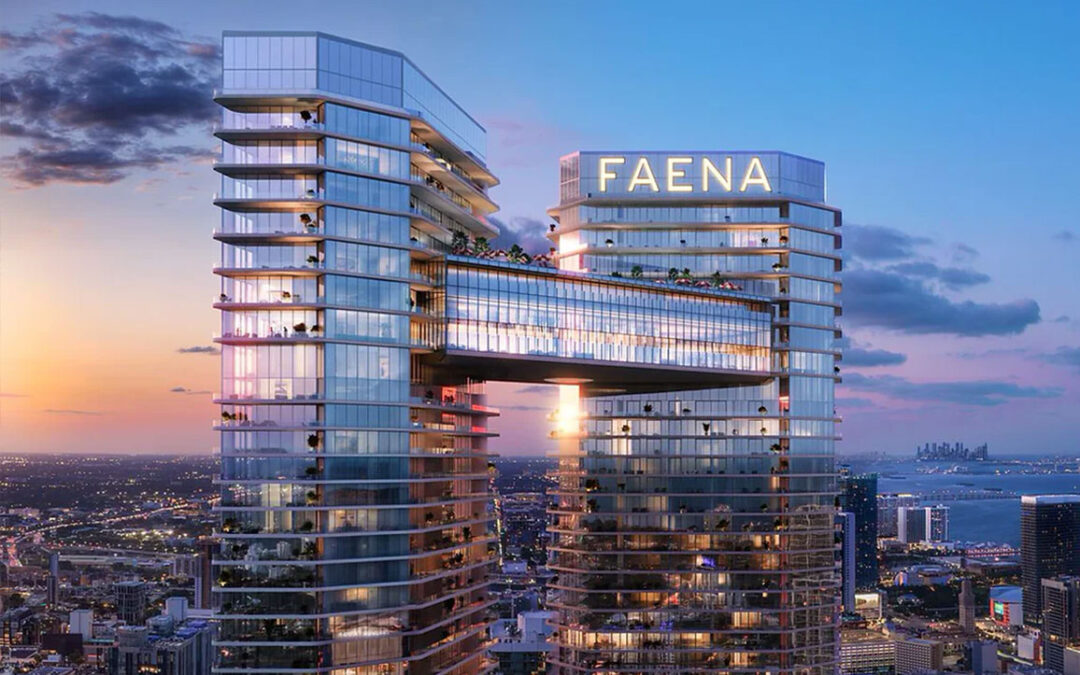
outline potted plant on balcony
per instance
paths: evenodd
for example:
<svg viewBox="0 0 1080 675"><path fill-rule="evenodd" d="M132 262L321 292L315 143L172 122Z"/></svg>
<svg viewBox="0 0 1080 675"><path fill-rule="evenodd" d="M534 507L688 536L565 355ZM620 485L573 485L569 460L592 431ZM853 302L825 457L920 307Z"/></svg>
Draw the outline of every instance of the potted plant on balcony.
<svg viewBox="0 0 1080 675"><path fill-rule="evenodd" d="M708 436L711 425L711 423L707 422L703 422L702 424L704 435Z"/></svg>
<svg viewBox="0 0 1080 675"><path fill-rule="evenodd" d="M294 333L298 334L306 334L307 330L307 326L305 322L299 322L293 326Z"/></svg>
<svg viewBox="0 0 1080 675"><path fill-rule="evenodd" d="M637 279L641 279L643 276L643 269L641 265L634 265L631 269L630 274L631 278Z"/></svg>
<svg viewBox="0 0 1080 675"><path fill-rule="evenodd" d="M307 446L313 450L317 449L320 445L320 438L318 434L310 434L307 439Z"/></svg>
<svg viewBox="0 0 1080 675"><path fill-rule="evenodd" d="M462 230L455 230L452 232L451 247L453 253L459 255L465 255L468 251L468 237Z"/></svg>
<svg viewBox="0 0 1080 675"><path fill-rule="evenodd" d="M621 428L621 431L626 434L629 434L631 428L629 424L623 424Z"/></svg>
<svg viewBox="0 0 1080 675"><path fill-rule="evenodd" d="M320 262L318 256L313 254L314 255L307 255L306 262L311 265L316 265Z"/></svg>
<svg viewBox="0 0 1080 675"><path fill-rule="evenodd" d="M643 407L643 411L647 414L653 413L652 412L654 407L650 404L646 403Z"/></svg>
<svg viewBox="0 0 1080 675"><path fill-rule="evenodd" d="M758 413L762 415L763 415L767 414L768 410L767 410L766 406L763 405L758 408Z"/></svg>

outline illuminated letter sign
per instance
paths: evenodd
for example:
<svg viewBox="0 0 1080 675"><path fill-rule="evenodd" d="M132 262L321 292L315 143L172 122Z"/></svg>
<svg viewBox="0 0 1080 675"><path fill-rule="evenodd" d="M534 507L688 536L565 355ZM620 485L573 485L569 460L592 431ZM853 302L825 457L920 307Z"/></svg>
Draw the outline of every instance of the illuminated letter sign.
<svg viewBox="0 0 1080 675"><path fill-rule="evenodd" d="M692 192L694 187L690 184L681 183L676 183L675 178L685 178L685 170L676 168L676 165L685 164L689 164L693 161L691 157L668 157L666 164L666 187L669 192Z"/></svg>
<svg viewBox="0 0 1080 675"><path fill-rule="evenodd" d="M687 166L693 164L694 156L669 156L663 159L665 193L690 193L699 190L705 194L711 191L734 192L733 157L729 155L715 160L705 156L700 156L701 186L696 185L696 177L692 179L687 175ZM750 155L738 187L738 192L745 192L752 186L758 186L765 192L772 192L772 186L760 157ZM647 157L639 156L626 187L626 192L635 192L638 187L646 187L653 193L662 191ZM598 158L598 192L607 192L609 182L618 178L614 167L628 163L625 156L604 156Z"/></svg>
<svg viewBox="0 0 1080 675"><path fill-rule="evenodd" d="M740 187L740 192L745 192L748 186L752 184L757 185L761 185L766 192L771 192L771 186L758 156L753 156L748 165Z"/></svg>
<svg viewBox="0 0 1080 675"><path fill-rule="evenodd" d="M725 158L725 168L724 173L720 172L710 159L706 157L702 157L702 191L708 192L709 188L709 179L710 175L715 178L720 185L726 191L730 192L732 188L731 178L732 174L732 158L729 156Z"/></svg>
<svg viewBox="0 0 1080 675"><path fill-rule="evenodd" d="M652 170L646 158L642 156L639 160L629 183L627 191L632 192L640 185L649 186L652 192L658 192L659 188Z"/></svg>
<svg viewBox="0 0 1080 675"><path fill-rule="evenodd" d="M599 186L598 188L600 192L605 192L607 188L607 180L616 178L615 172L607 170L609 165L625 164L625 157L599 157Z"/></svg>

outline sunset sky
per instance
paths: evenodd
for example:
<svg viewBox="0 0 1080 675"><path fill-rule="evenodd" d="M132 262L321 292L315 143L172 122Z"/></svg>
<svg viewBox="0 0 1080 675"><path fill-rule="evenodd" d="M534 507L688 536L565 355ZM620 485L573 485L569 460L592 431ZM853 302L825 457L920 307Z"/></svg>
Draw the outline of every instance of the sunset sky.
<svg viewBox="0 0 1080 675"><path fill-rule="evenodd" d="M492 192L506 236L536 249L546 226L544 209L556 202L557 158L577 149L786 150L826 162L830 203L845 210L844 328L850 342L840 394L844 453L909 453L918 442L943 439L990 444L992 454L1076 454L1080 398L1080 214L1080 147L1079 6L1075 3L615 3L210 2L156 3L102 0L90 3L43 1L5 5L0 41L0 173L0 452L211 452L218 365L210 337L216 330L215 227L211 91L222 29L318 30L403 51L488 129L488 164L503 183ZM503 409L494 448L503 454L539 454L548 450L544 413L556 406L554 390L511 383L489 386L493 403Z"/></svg>

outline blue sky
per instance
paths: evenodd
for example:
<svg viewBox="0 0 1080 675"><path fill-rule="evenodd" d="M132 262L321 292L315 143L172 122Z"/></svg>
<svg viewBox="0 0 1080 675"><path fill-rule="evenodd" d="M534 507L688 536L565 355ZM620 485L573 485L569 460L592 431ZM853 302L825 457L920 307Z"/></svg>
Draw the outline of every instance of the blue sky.
<svg viewBox="0 0 1080 675"><path fill-rule="evenodd" d="M180 3L94 2L94 12L160 21L185 39L217 41L222 29L313 29L402 50L489 129L488 162L503 183L494 193L502 223L527 242L544 225L544 209L555 202L557 157L577 149L780 149L824 160L828 166L830 201L845 210L850 305L844 320L859 356L845 363L844 451L906 451L916 442L944 437L991 444L992 451L1075 453L1080 311L1075 260L1080 248L1077 208L1080 89L1080 10L1075 3L525 3L203 2ZM208 165L193 154L122 170L123 178L93 182L52 179L28 188L13 173L1 196L5 211L35 228L2 224L4 301L1 449L122 450L133 403L104 404L94 390L116 392L111 401L151 401L174 430L144 449L205 451L212 442L206 391L215 389L214 359L177 349L206 343L214 329L211 227L217 220L208 198L217 185ZM546 396L507 384L493 389L506 407L498 449L506 453L543 451ZM5 8L5 31L22 37L87 26L86 3L44 1ZM213 147L205 127L177 116L166 136L193 149ZM43 294L86 308L83 317L41 316ZM30 67L9 39L0 59L13 80ZM47 272L29 291L18 282L29 261L47 262ZM0 154L9 157L28 141L7 135Z"/></svg>

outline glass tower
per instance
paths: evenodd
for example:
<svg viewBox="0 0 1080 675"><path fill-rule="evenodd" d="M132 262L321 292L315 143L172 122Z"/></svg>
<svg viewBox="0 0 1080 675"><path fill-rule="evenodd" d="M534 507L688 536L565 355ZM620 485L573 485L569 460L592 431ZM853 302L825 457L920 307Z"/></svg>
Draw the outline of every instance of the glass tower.
<svg viewBox="0 0 1080 675"><path fill-rule="evenodd" d="M485 655L490 526L486 419L494 412L485 405L482 386L465 378L433 380L420 362L441 336L441 295L446 263L437 260L456 232L489 237L497 232L484 217L496 208L486 193L497 181L484 165L484 130L401 54L320 33L225 33L223 87L215 96L223 112L216 135L222 142L220 195L220 290L222 369L220 546L216 556L217 672L288 672L449 674L482 672L490 667Z"/></svg>
<svg viewBox="0 0 1080 675"><path fill-rule="evenodd" d="M839 578L835 564L834 386L838 376L839 211L825 204L823 164L784 153L728 153L580 152L562 158L560 204L549 212L559 223L552 231L560 269L693 287L710 285L767 298L771 320L766 379L727 382L704 369L690 386L584 390L578 441L560 447L560 482L554 514L550 567L559 574L552 608L560 612L552 661L558 672L722 672L827 673L836 669Z"/></svg>
<svg viewBox="0 0 1080 675"><path fill-rule="evenodd" d="M1080 495L1039 495L1021 497L1021 558L1023 597L1023 611L1025 623L1038 626L1042 621L1042 579L1055 577L1059 575L1080 575Z"/></svg>
<svg viewBox="0 0 1080 675"><path fill-rule="evenodd" d="M855 516L855 582L858 589L872 589L878 585L878 564L877 549L878 527L877 474L844 475L840 478L842 493L841 507Z"/></svg>

